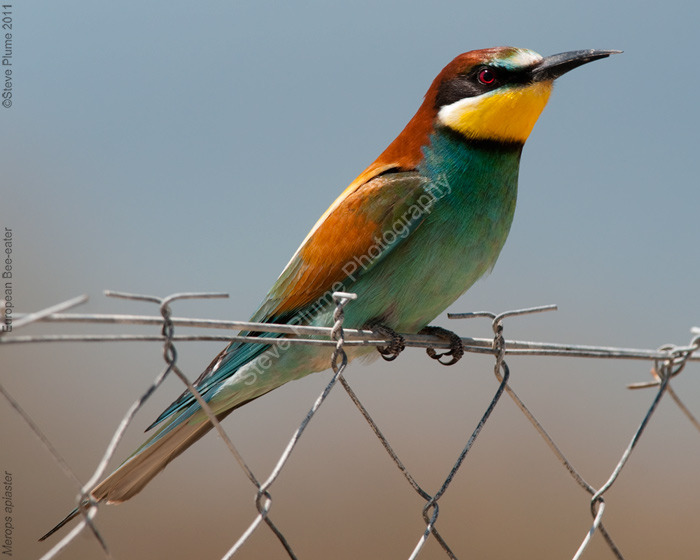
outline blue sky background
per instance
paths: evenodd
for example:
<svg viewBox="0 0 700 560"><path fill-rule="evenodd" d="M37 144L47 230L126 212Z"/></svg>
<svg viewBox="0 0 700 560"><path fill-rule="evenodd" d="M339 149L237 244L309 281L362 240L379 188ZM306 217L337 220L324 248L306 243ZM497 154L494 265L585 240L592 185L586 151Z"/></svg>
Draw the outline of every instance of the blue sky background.
<svg viewBox="0 0 700 560"><path fill-rule="evenodd" d="M618 3L592 2L352 2L69 2L13 3L13 107L0 110L0 226L14 229L15 299L19 311L33 311L86 292L92 300L78 311L156 313L148 305L104 299L104 288L165 296L178 291L227 291L230 300L178 303L175 314L243 320L250 315L318 216L406 125L436 73L458 53L507 43L547 54L586 48L620 48L626 53L582 67L561 79L524 150L518 206L510 237L492 275L476 284L451 310L504 310L556 302L559 312L509 320L505 332L509 338L647 348L690 340L689 328L700 323L697 151L699 73L693 69L699 11L693 2ZM337 389L314 422L273 491L273 517L302 558L407 557L421 534L421 502L401 477L345 396ZM439 526L458 556L563 558L573 555L590 522L587 500L511 403L500 404L443 503ZM157 345L75 344L3 348L1 382L33 417L84 481L89 477L121 416L162 367ZM216 437L210 436L182 457L129 505L101 509L98 520L117 558L220 557L255 516L251 487ZM445 476L496 388L489 358L468 355L455 369L438 368L417 350L390 364L353 365L347 376L416 477L430 490ZM513 358L513 386L593 486L606 480L653 397L651 392L627 391L626 384L649 379L647 363ZM608 527L624 553L635 558L698 558L700 437L666 398L608 501ZM33 541L69 509L76 491L3 400L0 467L16 475L18 556L35 558L48 548ZM224 426L261 478L268 473L292 432L329 377L326 372L289 385L231 415ZM117 453L119 460L141 441L143 428L182 390L171 379L137 418ZM180 348L181 365L195 378L221 345L189 343ZM241 557L283 557L282 549L267 530L258 530ZM675 383L678 393L700 414L698 365L691 365ZM490 336L488 323L451 323L443 316L437 322L467 336ZM65 557L94 558L99 551L92 539L80 538ZM105 328L49 326L26 332L116 332ZM597 538L590 558L608 556ZM439 556L433 542L424 557Z"/></svg>

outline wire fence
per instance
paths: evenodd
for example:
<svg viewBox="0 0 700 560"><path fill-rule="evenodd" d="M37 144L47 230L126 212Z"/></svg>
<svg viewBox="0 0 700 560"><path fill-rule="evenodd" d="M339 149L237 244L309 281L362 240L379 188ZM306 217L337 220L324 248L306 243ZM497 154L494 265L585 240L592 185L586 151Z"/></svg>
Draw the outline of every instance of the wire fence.
<svg viewBox="0 0 700 560"><path fill-rule="evenodd" d="M623 559L623 554L604 525L605 495L614 485L663 397L667 392L693 426L700 432L700 424L670 385L670 380L682 372L688 362L700 360L700 328L691 328L692 340L684 346L667 345L655 350L573 345L507 340L504 334L506 321L516 316L552 310L555 305L497 313L484 312L447 315L453 319L490 318L494 335L491 339L462 337L464 351L493 355L498 388L437 491L429 491L416 480L351 387L343 373L348 362L345 349L355 346L384 346L392 342L372 331L343 328L344 308L351 304L356 295L338 292L332 296L336 305L333 328L211 320L172 317L171 303L184 299L229 297L219 293L178 293L163 298L106 291L107 296L150 302L159 306L160 316L65 313L88 300L83 296L34 313L14 316L11 334L0 330L0 344L150 341L162 343L165 366L141 396L129 407L111 439L95 471L87 482L82 483L37 424L0 382L0 392L46 448L64 473L80 490L77 500L82 515L77 524L43 556L42 560L54 558L72 543L80 532L89 531L100 545L106 558L111 558L110 549L94 522L101 506L91 497L90 492L103 476L116 448L137 412L171 373L179 378L201 406L254 488L257 515L221 558L225 560L234 557L254 532L264 524L275 536L291 559L298 557L284 532L272 520L272 489L307 427L332 391L340 384L408 484L423 500L422 515L425 525L408 559L419 558L428 539L434 538L449 559L459 557L438 529L439 505L492 413L505 393L513 400L578 486L591 496L588 502L592 521L582 532L581 542L572 559L580 559L595 532L600 533L614 557ZM329 365L334 374L294 432L271 472L265 478L255 474L217 420L215 415L179 366L175 343L183 341L237 341L262 343L259 337L222 335L175 335L176 326L286 334L281 338L264 338L264 344L300 344L328 346ZM656 388L655 396L605 483L597 489L587 482L508 383L511 374L505 358L512 355L560 356L608 359L640 360L652 363L653 381L635 384L629 388ZM20 335L15 332L36 322L132 325L161 325L161 335L82 334ZM437 350L451 348L444 337L425 334L403 334L406 346L425 348L430 356L439 359L443 356Z"/></svg>

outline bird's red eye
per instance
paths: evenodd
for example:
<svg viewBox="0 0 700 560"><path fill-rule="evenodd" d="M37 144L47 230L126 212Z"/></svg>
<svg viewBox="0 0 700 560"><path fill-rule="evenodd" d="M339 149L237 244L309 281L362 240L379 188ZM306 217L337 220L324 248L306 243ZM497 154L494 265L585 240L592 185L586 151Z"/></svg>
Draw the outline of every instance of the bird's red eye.
<svg viewBox="0 0 700 560"><path fill-rule="evenodd" d="M496 79L496 74L492 69L488 68L482 68L478 73L478 79L481 84L486 85L491 85L495 83Z"/></svg>

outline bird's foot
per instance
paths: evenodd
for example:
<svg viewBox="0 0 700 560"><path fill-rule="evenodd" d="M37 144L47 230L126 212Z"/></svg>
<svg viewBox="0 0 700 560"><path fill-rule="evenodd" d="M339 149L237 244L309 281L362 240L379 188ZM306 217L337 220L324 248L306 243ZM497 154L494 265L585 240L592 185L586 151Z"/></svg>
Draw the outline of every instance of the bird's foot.
<svg viewBox="0 0 700 560"><path fill-rule="evenodd" d="M452 365L459 361L464 354L464 347L461 338L455 333L441 327L431 326L427 326L417 333L420 334L436 336L445 340L450 343L450 349L445 352L438 353L434 348L430 347L426 348L426 352L430 358L434 359L446 366ZM441 358L447 356L451 356L450 361L442 361Z"/></svg>
<svg viewBox="0 0 700 560"><path fill-rule="evenodd" d="M387 346L377 346L377 350L385 361L392 361L397 358L400 353L405 349L405 338L399 334L394 330L376 321L372 321L366 324L365 324L363 328L373 331L383 338L392 340Z"/></svg>

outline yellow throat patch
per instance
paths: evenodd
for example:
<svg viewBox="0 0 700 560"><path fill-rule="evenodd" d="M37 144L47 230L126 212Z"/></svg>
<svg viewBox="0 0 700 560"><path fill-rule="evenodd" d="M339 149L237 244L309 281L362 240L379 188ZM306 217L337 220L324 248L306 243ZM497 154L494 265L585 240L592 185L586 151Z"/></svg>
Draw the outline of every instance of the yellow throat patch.
<svg viewBox="0 0 700 560"><path fill-rule="evenodd" d="M495 90L475 97L465 98L441 108L438 114L440 122L467 137L475 139L524 142L528 137L548 100L552 89L553 81L544 81L522 86Z"/></svg>

